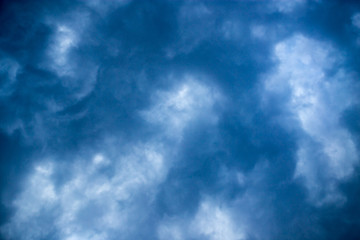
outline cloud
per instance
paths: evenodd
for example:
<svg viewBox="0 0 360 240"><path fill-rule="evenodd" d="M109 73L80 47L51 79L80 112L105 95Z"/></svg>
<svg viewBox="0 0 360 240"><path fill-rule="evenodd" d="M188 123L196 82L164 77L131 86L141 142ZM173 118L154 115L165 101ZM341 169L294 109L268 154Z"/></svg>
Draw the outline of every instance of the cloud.
<svg viewBox="0 0 360 240"><path fill-rule="evenodd" d="M147 121L153 124L162 126L169 137L181 139L181 135L185 127L193 121L201 118L202 122L207 122L211 124L216 124L217 118L212 108L221 101L221 95L215 87L207 86L195 79L197 78L190 75L183 78L177 86L175 86L173 90L167 91L160 91L155 94L156 102L152 108L141 113Z"/></svg>
<svg viewBox="0 0 360 240"><path fill-rule="evenodd" d="M353 15L352 18L352 23L356 28L360 28L360 14L358 13L357 13Z"/></svg>
<svg viewBox="0 0 360 240"><path fill-rule="evenodd" d="M230 213L226 206L220 206L212 201L211 199L204 199L200 204L199 208L193 217L189 219L165 219L158 229L159 239L178 239L176 240L194 238L217 240L219 239L238 240L245 239L245 237L238 225L234 223Z"/></svg>
<svg viewBox="0 0 360 240"><path fill-rule="evenodd" d="M341 56L329 45L300 35L296 35L291 38L277 44L274 49L274 53L279 62L276 72L265 81L265 88L267 92L279 94L287 99L284 105L288 110L287 114L282 121L289 121L285 118L292 119L288 128L294 128L298 124L304 135L299 142L298 157L295 177L304 179L305 185L309 191L311 201L317 204L343 202L345 198L336 190L336 184L340 181L345 180L351 176L358 161L356 148L349 132L341 126L340 119L342 112L354 103L355 99L350 93L351 75L341 68L331 75L326 73L341 61Z"/></svg>
<svg viewBox="0 0 360 240"><path fill-rule="evenodd" d="M14 86L17 80L17 74L18 74L20 70L20 66L19 65L16 61L6 57L7 56L1 56L0 65L0 73L2 77L3 81L1 85L0 97L6 97L10 95L11 95L14 90Z"/></svg>
<svg viewBox="0 0 360 240"><path fill-rule="evenodd" d="M24 183L23 191L10 205L16 209L15 214L7 224L2 227L2 233L10 239L25 235L30 236L29 239L45 238L55 234L62 239L114 239L119 235L133 235L137 228L131 230L133 224L138 225L146 224L144 220L151 216L151 210L144 207L150 207L155 201L158 186L166 180L167 173L175 161L170 159L178 149L177 145L173 145L163 140L152 139L148 142L137 144L130 143L122 147L117 138L111 137L102 144L102 152L84 155L62 163L57 160L40 161L33 167L32 171ZM141 113L150 124L165 126L169 133L164 136L178 141L187 125L201 116L207 116L216 99L220 95L214 93L208 88L187 76L173 91L156 93L156 101L150 109ZM31 228L32 224L36 224L37 228ZM213 119L204 119L211 123ZM48 218L46 222L41 221ZM64 180L60 177L64 175Z"/></svg>
<svg viewBox="0 0 360 240"><path fill-rule="evenodd" d="M286 1L283 0L276 0L272 2L278 11L284 13L288 14L293 12L296 8L304 4L305 0Z"/></svg>
<svg viewBox="0 0 360 240"><path fill-rule="evenodd" d="M198 234L203 235L210 239L214 240L227 239L231 240L240 239L244 239L244 237L239 226L235 227L230 216L226 209L219 208L218 206L214 206L210 203L205 201L200 204L200 208L198 212L193 220L192 225L194 230Z"/></svg>
<svg viewBox="0 0 360 240"><path fill-rule="evenodd" d="M359 111L358 16L360 5L352 1L192 1L130 1L126 0L26 1L0 1L0 239L100 239L211 239L245 240L300 239L357 239L359 235L358 211Z"/></svg>
<svg viewBox="0 0 360 240"><path fill-rule="evenodd" d="M353 15L352 18L351 17L353 27L354 27L357 34L358 36L360 32L360 13L357 13ZM360 39L359 35L356 39L356 42L359 46L360 44Z"/></svg>
<svg viewBox="0 0 360 240"><path fill-rule="evenodd" d="M146 146L133 147L122 155L118 153L116 159L109 159L101 153L96 154L91 161L84 159L75 159L73 163L63 164L51 160L39 162L34 168L24 183L24 191L13 201L12 206L17 210L9 223L2 227L2 232L7 238L14 239L26 235L28 239L36 239L49 237L55 231L60 239L115 239L114 233L128 235L127 229L133 224L141 224L141 219L134 217L141 213L146 219L147 211L141 205L145 204L149 206L153 200L156 186L163 181L167 170L163 154L154 146L144 145ZM66 174L66 180L58 183L56 179L62 174ZM142 201L141 196L147 197Z"/></svg>

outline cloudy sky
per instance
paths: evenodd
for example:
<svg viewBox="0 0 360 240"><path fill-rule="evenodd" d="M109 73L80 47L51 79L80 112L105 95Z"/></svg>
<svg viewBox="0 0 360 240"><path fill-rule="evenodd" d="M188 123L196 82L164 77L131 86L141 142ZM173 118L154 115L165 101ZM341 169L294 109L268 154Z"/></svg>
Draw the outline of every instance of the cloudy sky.
<svg viewBox="0 0 360 240"><path fill-rule="evenodd" d="M0 240L281 240L286 239L305 240L354 240L360 237L360 5L357 1L313 0L192 1L82 0L1 0L0 5Z"/></svg>

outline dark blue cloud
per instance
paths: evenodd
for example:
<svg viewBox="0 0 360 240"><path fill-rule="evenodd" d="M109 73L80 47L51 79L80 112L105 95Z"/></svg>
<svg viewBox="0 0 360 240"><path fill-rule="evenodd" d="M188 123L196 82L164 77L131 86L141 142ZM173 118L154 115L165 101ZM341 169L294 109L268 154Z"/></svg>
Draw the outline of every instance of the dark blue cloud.
<svg viewBox="0 0 360 240"><path fill-rule="evenodd" d="M79 0L75 1L2 1L0 5L0 185L1 201L0 234L3 239L206 239L212 240L271 239L359 239L359 146L359 93L360 5L355 1L194 1L163 1Z"/></svg>

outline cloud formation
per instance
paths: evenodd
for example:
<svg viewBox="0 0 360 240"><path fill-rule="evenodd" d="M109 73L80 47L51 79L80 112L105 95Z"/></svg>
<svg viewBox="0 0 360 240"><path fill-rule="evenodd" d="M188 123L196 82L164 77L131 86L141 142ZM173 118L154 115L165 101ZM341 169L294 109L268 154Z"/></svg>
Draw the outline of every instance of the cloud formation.
<svg viewBox="0 0 360 240"><path fill-rule="evenodd" d="M349 89L357 83L351 81L352 76L341 68L333 70L335 64L339 64L342 55L337 53L329 46L300 35L295 36L276 45L274 53L280 62L276 73L265 82L265 90L278 95L287 95L288 101L285 105L292 116L287 116L285 120L293 118L292 124L298 124L305 135L303 139L299 138L299 148L297 154L297 164L295 177L304 178L305 184L310 193L310 198L318 204L329 202L336 202L345 200L336 190L337 181L345 179L353 174L353 170L358 161L358 157L355 144L349 132L340 125L339 118L344 110L356 102ZM329 76L325 71L335 71Z"/></svg>
<svg viewBox="0 0 360 240"><path fill-rule="evenodd" d="M360 4L350 1L201 1L130 1L126 0L28 1L17 0L0 2L0 239L56 239L63 240L160 239L232 240L283 239L358 239L360 235L358 199L360 190L359 168L360 126L359 72Z"/></svg>

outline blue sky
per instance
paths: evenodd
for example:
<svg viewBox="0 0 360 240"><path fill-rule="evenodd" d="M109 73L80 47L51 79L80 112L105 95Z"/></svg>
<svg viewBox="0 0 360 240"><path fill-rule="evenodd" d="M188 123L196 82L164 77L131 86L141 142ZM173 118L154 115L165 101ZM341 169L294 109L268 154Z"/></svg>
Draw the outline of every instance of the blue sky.
<svg viewBox="0 0 360 240"><path fill-rule="evenodd" d="M257 240L308 239L315 240L360 239L360 171L359 167L360 133L360 4L356 1L295 0L243 1L190 1L78 0L48 1L2 0L0 7L0 239L33 240L110 240L114 239L189 240Z"/></svg>

